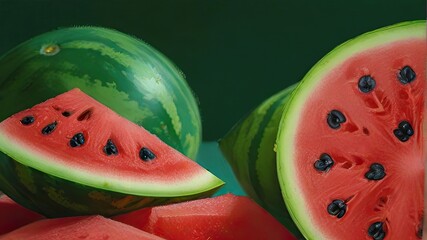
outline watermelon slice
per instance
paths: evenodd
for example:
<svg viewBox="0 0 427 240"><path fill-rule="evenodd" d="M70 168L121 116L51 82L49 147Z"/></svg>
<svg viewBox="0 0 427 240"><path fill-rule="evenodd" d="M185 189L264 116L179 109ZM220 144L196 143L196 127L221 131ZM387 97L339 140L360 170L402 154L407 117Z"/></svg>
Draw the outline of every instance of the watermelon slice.
<svg viewBox="0 0 427 240"><path fill-rule="evenodd" d="M421 239L423 216L424 163L423 152L423 122L425 107L424 97L426 77L426 21L414 21L391 26L368 33L340 45L313 67L294 91L288 103L280 124L277 142L278 175L286 204L297 225L307 239L406 239Z"/></svg>
<svg viewBox="0 0 427 240"><path fill-rule="evenodd" d="M150 240L161 240L162 238L140 230L128 225L97 215L98 216L84 216L47 219L41 220L27 225L0 237L0 240L61 240L65 239L70 240L79 240L83 239L98 240Z"/></svg>
<svg viewBox="0 0 427 240"><path fill-rule="evenodd" d="M129 213L114 217L113 219L130 225L156 235L169 239L202 240L200 239L219 240L249 239L288 240L292 240L296 239L290 232L267 212L248 197L227 194L216 197L197 200L163 206L142 209Z"/></svg>
<svg viewBox="0 0 427 240"><path fill-rule="evenodd" d="M78 89L74 89L12 116L0 123L0 151L5 154L0 154L0 187L6 194L19 203L44 215L50 217L99 214L104 215L114 215L143 207L210 196L224 183L196 163L164 143L154 135L137 125L123 118Z"/></svg>
<svg viewBox="0 0 427 240"><path fill-rule="evenodd" d="M16 229L23 226L38 220L44 218L43 216L37 213L23 207L15 202L6 195L2 195L0 198L0 235L7 233Z"/></svg>

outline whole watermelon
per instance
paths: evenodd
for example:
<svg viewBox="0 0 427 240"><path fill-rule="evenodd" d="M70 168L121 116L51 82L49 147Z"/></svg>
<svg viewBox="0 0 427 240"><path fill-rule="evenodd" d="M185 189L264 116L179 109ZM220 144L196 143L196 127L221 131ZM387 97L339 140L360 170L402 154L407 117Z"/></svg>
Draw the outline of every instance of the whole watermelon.
<svg viewBox="0 0 427 240"><path fill-rule="evenodd" d="M0 105L2 109L0 113L0 122L15 113L74 88L79 88L94 98L124 117L142 126L168 144L194 160L201 140L201 122L197 102L182 73L167 57L142 41L118 31L99 27L73 27L52 31L35 37L15 47L0 58Z"/></svg>

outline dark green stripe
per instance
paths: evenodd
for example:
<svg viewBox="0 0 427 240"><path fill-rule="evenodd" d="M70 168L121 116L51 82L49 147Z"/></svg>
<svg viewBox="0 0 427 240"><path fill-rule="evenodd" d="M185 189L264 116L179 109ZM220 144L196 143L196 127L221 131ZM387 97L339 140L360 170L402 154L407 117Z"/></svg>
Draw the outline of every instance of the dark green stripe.
<svg viewBox="0 0 427 240"><path fill-rule="evenodd" d="M23 206L48 217L58 217L101 214L99 215L110 216L128 212L144 207L148 207L202 198L211 196L217 189L208 189L204 192L184 196L166 197L138 196L104 190L65 180L42 172L19 163L0 152L0 189L15 201ZM29 178L35 185L33 191L29 191L28 186ZM131 199L128 201L122 201L127 198ZM17 170L22 173L17 175ZM28 175L22 176L23 172ZM116 204L119 202L124 202L121 204Z"/></svg>
<svg viewBox="0 0 427 240"><path fill-rule="evenodd" d="M264 192L259 180L257 166L257 161L262 160L258 158L258 150L260 143L261 139L263 136L265 127L269 124L272 117L278 107L282 108L284 98L286 98L286 94L281 98L280 98L273 103L268 109L266 113L263 117L263 119L259 127L259 130L255 137L252 139L251 144L249 150L248 167L249 171L250 181L254 188L258 196L261 200L265 198L266 193ZM274 138L277 136L274 134L270 137ZM271 174L275 174L273 170ZM273 151L273 145L271 150Z"/></svg>

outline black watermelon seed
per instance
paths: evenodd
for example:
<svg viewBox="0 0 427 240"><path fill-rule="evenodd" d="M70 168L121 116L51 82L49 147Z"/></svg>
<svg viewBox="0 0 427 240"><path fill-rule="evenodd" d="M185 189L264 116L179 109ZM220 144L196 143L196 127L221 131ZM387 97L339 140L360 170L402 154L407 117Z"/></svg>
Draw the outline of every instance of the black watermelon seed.
<svg viewBox="0 0 427 240"><path fill-rule="evenodd" d="M419 226L418 229L417 233L417 237L420 239L422 239L423 233L423 226Z"/></svg>
<svg viewBox="0 0 427 240"><path fill-rule="evenodd" d="M347 205L343 200L337 199L335 200L334 200L328 205L327 210L329 214L337 217L338 218L342 218L345 214L347 210Z"/></svg>
<svg viewBox="0 0 427 240"><path fill-rule="evenodd" d="M405 121L403 121L399 123L398 128L402 130L404 134L409 135L407 136L412 136L414 133L414 131L412 127L409 122Z"/></svg>
<svg viewBox="0 0 427 240"><path fill-rule="evenodd" d="M383 179L386 175L385 171L384 166L378 163L374 163L372 164L371 165L369 171L365 173L365 177L369 180L379 180Z"/></svg>
<svg viewBox="0 0 427 240"><path fill-rule="evenodd" d="M327 116L327 122L329 126L333 129L336 129L340 128L341 124L342 123L346 122L346 118L345 117L340 111L336 110L332 110Z"/></svg>
<svg viewBox="0 0 427 240"><path fill-rule="evenodd" d="M414 131L410 123L406 121L403 121L399 123L398 128L393 130L394 135L401 141L404 142L408 141L410 137L414 134Z"/></svg>
<svg viewBox="0 0 427 240"><path fill-rule="evenodd" d="M332 158L328 154L324 153L320 155L319 159L315 161L314 166L314 167L316 170L324 172L327 171L333 166L334 162Z"/></svg>
<svg viewBox="0 0 427 240"><path fill-rule="evenodd" d="M416 234L419 239L422 239L423 233L424 218L422 217L421 216L421 220L418 226L418 230L417 230Z"/></svg>
<svg viewBox="0 0 427 240"><path fill-rule="evenodd" d="M57 124L56 120L55 122L49 124L43 128L41 132L42 132L43 135L46 135L52 133L55 129L57 125Z"/></svg>
<svg viewBox="0 0 427 240"><path fill-rule="evenodd" d="M142 148L141 149L139 153L139 157L143 160L145 161L152 160L156 157L154 153L149 150L148 148L144 147Z"/></svg>
<svg viewBox="0 0 427 240"><path fill-rule="evenodd" d="M386 234L383 228L383 223L381 222L376 222L372 224L371 224L368 230L368 235L372 237L373 240L382 240L384 239Z"/></svg>
<svg viewBox="0 0 427 240"><path fill-rule="evenodd" d="M363 93L367 93L371 91L375 88L376 84L376 82L371 76L367 75L364 76L363 76L359 79L358 86L359 90L363 92Z"/></svg>
<svg viewBox="0 0 427 240"><path fill-rule="evenodd" d="M401 83L406 84L407 84L411 82L416 79L416 74L413 69L409 66L406 66L402 68L398 74L398 78Z"/></svg>
<svg viewBox="0 0 427 240"><path fill-rule="evenodd" d="M103 152L109 156L112 155L116 155L118 154L118 150L116 146L111 139L108 139L106 145L105 145L103 150L105 151Z"/></svg>
<svg viewBox="0 0 427 240"><path fill-rule="evenodd" d="M85 143L85 139L83 133L78 133L74 135L70 141L70 146L73 147L77 147L83 145Z"/></svg>
<svg viewBox="0 0 427 240"><path fill-rule="evenodd" d="M62 114L63 116L67 117L71 116L71 112L67 111L63 111Z"/></svg>
<svg viewBox="0 0 427 240"><path fill-rule="evenodd" d="M35 120L36 119L32 116L27 116L23 117L20 121L23 125L31 125Z"/></svg>

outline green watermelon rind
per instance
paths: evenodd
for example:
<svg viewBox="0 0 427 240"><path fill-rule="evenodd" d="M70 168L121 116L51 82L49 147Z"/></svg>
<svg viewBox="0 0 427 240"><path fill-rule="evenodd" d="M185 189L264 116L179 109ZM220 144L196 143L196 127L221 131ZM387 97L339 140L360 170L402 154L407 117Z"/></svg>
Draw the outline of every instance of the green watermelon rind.
<svg viewBox="0 0 427 240"><path fill-rule="evenodd" d="M111 191L82 184L57 177L24 165L4 154L0 152L0 182L3 192L21 205L27 208L37 212L47 217L58 217L88 215L95 215L112 216L128 212L145 207L149 207L203 198L213 195L217 188L208 189L202 192L178 196L167 196L135 195Z"/></svg>
<svg viewBox="0 0 427 240"><path fill-rule="evenodd" d="M381 28L361 35L338 46L326 55L317 63L311 69L292 93L283 113L279 129L277 140L277 153L278 165L277 169L280 183L282 190L282 194L290 214L304 236L308 239L328 239L328 236L323 236L322 231L316 228L316 224L310 220L310 213L305 209L306 204L302 192L305 190L299 188L297 182L297 177L293 171L295 162L293 157L295 146L294 142L297 126L305 121L299 119L301 109L305 101L320 83L320 79L338 64L357 53L400 40L408 39L408 37L422 39L426 38L426 20L417 20L397 24Z"/></svg>
<svg viewBox="0 0 427 240"><path fill-rule="evenodd" d="M143 127L191 159L195 159L201 142L202 127L198 103L183 74L166 56L141 40L115 30L101 27L83 26L79 27L63 28L45 33L34 37L20 44L0 57L0 104L2 108L0 115L0 122L15 113L74 88L79 88L83 90L89 95L131 121ZM60 50L55 54L43 54L43 47L57 45Z"/></svg>
<svg viewBox="0 0 427 240"><path fill-rule="evenodd" d="M289 215L284 204L276 172L276 154L274 148L279 122L285 105L288 100L290 95L298 83L296 83L282 90L265 100L254 109L246 116L236 123L224 137L219 140L219 147L225 158L232 167L234 173L247 194L290 230L294 235L299 236L301 235Z"/></svg>
<svg viewBox="0 0 427 240"><path fill-rule="evenodd" d="M42 153L33 150L31 145L14 137L12 133L7 133L0 130L0 151L6 154L11 158L23 165L33 168L49 175L87 186L110 191L140 196L163 197L176 197L196 194L209 191L213 189L217 189L224 184L221 180L200 166L196 174L192 175L182 179L181 181L172 181L174 182L152 180L152 182L145 181L140 181L133 179L126 179L122 176L104 176L95 174L87 169L76 169L64 168L64 166L54 161L57 156L49 156L46 152ZM51 161L47 161L50 157Z"/></svg>

